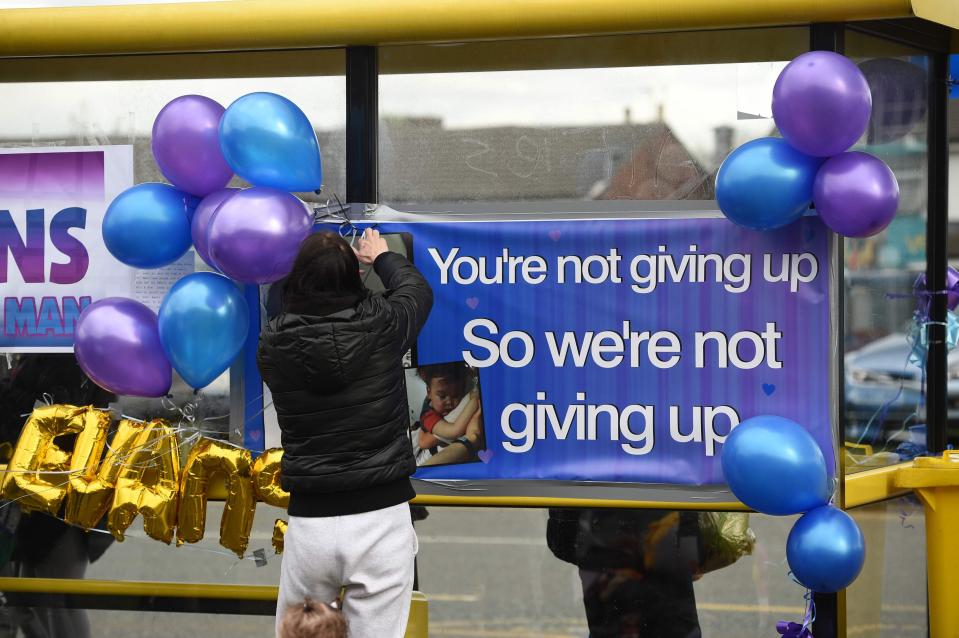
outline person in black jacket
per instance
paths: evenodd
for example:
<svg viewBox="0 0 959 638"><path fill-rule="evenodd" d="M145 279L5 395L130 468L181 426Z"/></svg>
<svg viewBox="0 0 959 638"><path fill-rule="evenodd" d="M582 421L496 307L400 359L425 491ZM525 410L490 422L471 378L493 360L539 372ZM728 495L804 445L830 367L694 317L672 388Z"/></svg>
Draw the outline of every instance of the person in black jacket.
<svg viewBox="0 0 959 638"><path fill-rule="evenodd" d="M657 510L574 509L550 509L547 527L547 545L556 558L578 566L590 638L701 638L693 584L703 553L703 540L699 530L698 513Z"/></svg>
<svg viewBox="0 0 959 638"><path fill-rule="evenodd" d="M333 600L346 588L343 610L355 638L401 638L404 634L411 597L417 543L407 502L415 495L409 477L416 469L408 434L407 400L402 356L413 345L431 310L433 298L429 284L405 257L387 251L387 244L375 230L366 230L355 252L337 233L319 232L305 239L282 292L282 309L261 335L257 364L272 394L283 445L282 487L290 492L289 519L282 562L278 607L281 611L306 599ZM362 286L359 263L372 264L387 290L374 296Z"/></svg>

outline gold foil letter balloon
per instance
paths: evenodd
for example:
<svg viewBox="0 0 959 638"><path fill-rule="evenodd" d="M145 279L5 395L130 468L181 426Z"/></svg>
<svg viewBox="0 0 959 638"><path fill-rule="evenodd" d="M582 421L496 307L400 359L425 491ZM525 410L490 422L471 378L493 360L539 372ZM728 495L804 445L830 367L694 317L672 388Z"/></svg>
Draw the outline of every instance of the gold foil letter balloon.
<svg viewBox="0 0 959 638"><path fill-rule="evenodd" d="M55 442L56 437L68 434L82 434L77 441L78 463L83 468L96 455L98 449L102 454L103 442L109 422L109 417L91 414L91 408L62 405L52 405L36 408L24 426L3 478L2 493L4 498L17 501L24 510L43 511L57 516L67 491L71 467L71 453L62 450Z"/></svg>
<svg viewBox="0 0 959 638"><path fill-rule="evenodd" d="M77 441L71 463L71 474L67 491L64 518L66 522L87 529L94 527L110 508L114 499L114 490L121 470L127 458L133 452L135 443L143 428L139 424L126 420L120 421L105 459L100 463L110 422L109 413L92 409L85 417L87 424Z"/></svg>
<svg viewBox="0 0 959 638"><path fill-rule="evenodd" d="M253 478L257 499L269 505L286 509L289 504L290 493L285 491L280 487L281 469L281 463L283 452L282 448L271 448L259 456L253 466Z"/></svg>
<svg viewBox="0 0 959 638"><path fill-rule="evenodd" d="M205 532L207 496L211 478L218 473L226 476L227 494L220 526L220 544L242 557L248 545L255 509L251 454L249 450L238 448L222 442L204 438L199 441L190 453L181 479L179 513L177 532L178 541L194 543L202 539Z"/></svg>
<svg viewBox="0 0 959 638"><path fill-rule="evenodd" d="M288 508L290 495L280 487L281 469L281 463L283 452L282 448L271 448L258 457L253 468L254 484L258 500L276 507ZM288 524L282 519L276 519L272 539L272 543L276 553L281 555L284 545L284 537Z"/></svg>
<svg viewBox="0 0 959 638"><path fill-rule="evenodd" d="M131 429L123 436L128 437L135 431L136 436L129 452L123 455L123 464L117 479L112 508L108 516L108 528L117 540L122 541L126 530L138 514L143 514L145 531L152 538L169 544L172 540L177 518L177 496L180 465L179 458L178 441L175 431L162 421L143 422L123 421L120 426Z"/></svg>
<svg viewBox="0 0 959 638"><path fill-rule="evenodd" d="M281 519L277 519L275 522L272 538L272 544L276 554L282 554L284 549L284 538L288 527L288 523Z"/></svg>

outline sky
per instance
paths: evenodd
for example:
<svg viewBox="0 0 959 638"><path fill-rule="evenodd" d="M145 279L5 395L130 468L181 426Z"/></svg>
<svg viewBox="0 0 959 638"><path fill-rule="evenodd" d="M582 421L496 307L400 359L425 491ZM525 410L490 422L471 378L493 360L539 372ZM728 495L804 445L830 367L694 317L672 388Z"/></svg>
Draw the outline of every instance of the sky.
<svg viewBox="0 0 959 638"><path fill-rule="evenodd" d="M651 122L661 116L696 155L712 153L714 127L723 124L735 126L738 138L747 139L768 133L772 121L740 120L741 112L768 116L772 85L785 62L681 66L391 75L380 77L380 115L439 117L447 128L468 128L509 125L536 126L584 126L622 124L628 108L632 122ZM83 137L86 143L126 143L132 136L149 134L156 114L172 98L191 93L206 95L226 106L242 95L255 91L270 91L284 95L300 106L318 129L339 129L345 126L345 83L342 76L128 81L101 81L0 84L0 103L4 104L0 125L0 137L3 141Z"/></svg>

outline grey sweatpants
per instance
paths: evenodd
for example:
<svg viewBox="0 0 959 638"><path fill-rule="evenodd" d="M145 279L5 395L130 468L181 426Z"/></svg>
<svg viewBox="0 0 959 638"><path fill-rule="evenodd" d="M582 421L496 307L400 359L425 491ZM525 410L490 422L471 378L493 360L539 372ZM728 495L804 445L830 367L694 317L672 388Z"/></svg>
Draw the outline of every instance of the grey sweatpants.
<svg viewBox="0 0 959 638"><path fill-rule="evenodd" d="M410 605L414 571L414 559L418 546L408 504L403 504L366 513L335 517L308 518L291 516L284 541L277 613L277 632L282 615L289 606L302 604L305 598L328 603L336 599L342 587L346 590L343 611L348 621L350 638L402 638L405 633Z"/></svg>

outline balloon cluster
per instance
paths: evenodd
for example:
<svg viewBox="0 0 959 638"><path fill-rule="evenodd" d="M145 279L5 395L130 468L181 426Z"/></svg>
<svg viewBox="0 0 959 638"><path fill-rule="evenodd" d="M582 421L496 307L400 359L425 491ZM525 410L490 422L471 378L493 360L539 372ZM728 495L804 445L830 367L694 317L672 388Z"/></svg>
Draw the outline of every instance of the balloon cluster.
<svg viewBox="0 0 959 638"><path fill-rule="evenodd" d="M787 539L787 560L793 575L806 588L819 593L831 593L843 589L853 582L861 570L865 559L864 536L849 514L830 504L831 486L824 455L813 437L800 424L778 416L764 415L748 419L734 429L723 445L721 460L724 476L731 491L743 503L761 513L773 515L804 514L794 525Z"/></svg>
<svg viewBox="0 0 959 638"><path fill-rule="evenodd" d="M816 51L800 55L786 66L775 83L772 99L772 112L783 138L762 138L748 142L732 152L721 165L716 180L716 198L722 212L733 222L753 230L769 230L785 226L797 220L813 205L824 223L834 231L847 237L867 237L879 233L891 223L899 204L899 186L891 169L880 159L867 153L848 150L862 137L870 123L873 101L870 85L862 70L844 56L832 52Z"/></svg>
<svg viewBox="0 0 959 638"><path fill-rule="evenodd" d="M75 351L80 366L97 384L117 394L150 397L163 396L170 390L174 368L192 388L204 388L227 369L243 347L249 331L249 309L236 283L261 284L277 281L290 272L300 245L312 229L313 211L290 192L314 191L322 186L322 169L318 142L308 118L293 102L277 94L259 92L242 96L225 109L211 98L195 95L180 96L166 105L157 116L152 130L152 150L159 169L172 184L142 183L123 192L108 207L102 230L106 247L120 262L138 268L161 268L181 258L193 244L200 257L217 272L198 272L183 277L167 293L157 315L141 303L125 298L107 298L89 305L79 317L75 335ZM235 174L252 184L249 189L226 188Z"/></svg>

